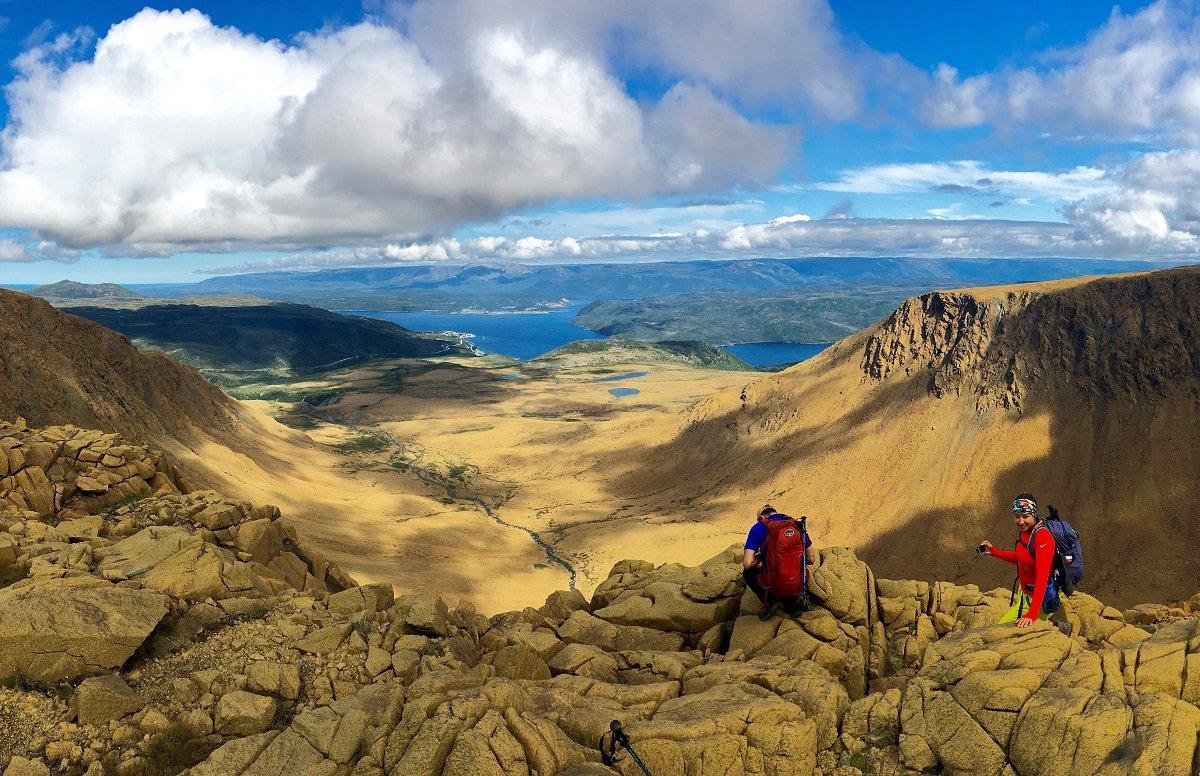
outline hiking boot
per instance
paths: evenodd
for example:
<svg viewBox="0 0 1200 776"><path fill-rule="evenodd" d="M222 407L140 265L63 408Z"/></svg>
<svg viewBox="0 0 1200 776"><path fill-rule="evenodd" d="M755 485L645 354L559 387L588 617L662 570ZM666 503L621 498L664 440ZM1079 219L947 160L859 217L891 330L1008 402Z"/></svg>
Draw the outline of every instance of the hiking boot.
<svg viewBox="0 0 1200 776"><path fill-rule="evenodd" d="M767 603L765 601L758 616L761 621L766 621L780 609L781 605L779 602L775 602Z"/></svg>

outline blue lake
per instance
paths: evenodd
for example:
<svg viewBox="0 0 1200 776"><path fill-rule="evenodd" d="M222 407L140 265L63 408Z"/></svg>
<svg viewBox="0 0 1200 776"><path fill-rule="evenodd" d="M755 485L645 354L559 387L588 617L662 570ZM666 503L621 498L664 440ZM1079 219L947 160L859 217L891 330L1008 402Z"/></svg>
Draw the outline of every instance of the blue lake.
<svg viewBox="0 0 1200 776"><path fill-rule="evenodd" d="M764 342L727 345L722 348L749 364L759 367L795 364L813 357L828 347L830 343L814 344Z"/></svg>
<svg viewBox="0 0 1200 776"><path fill-rule="evenodd" d="M625 373L612 375L599 378L597 378L597 382L615 382L638 378L646 376L649 373L645 371L634 371Z"/></svg>
<svg viewBox="0 0 1200 776"><path fill-rule="evenodd" d="M415 331L435 332L450 331L471 335L469 342L486 353L505 355L520 359L534 358L569 342L585 339L600 339L599 335L570 323L572 319L584 305L576 304L563 309L542 313L522 313L500 314L362 311L349 311L350 314L386 320Z"/></svg>
<svg viewBox="0 0 1200 776"><path fill-rule="evenodd" d="M634 388L622 387L618 387L609 389L609 393L613 396L618 398L632 396L639 394L639 390Z"/></svg>
<svg viewBox="0 0 1200 776"><path fill-rule="evenodd" d="M451 331L470 336L468 341L485 353L505 355L520 359L534 358L570 342L585 339L601 339L599 335L571 323L572 319L586 303L579 302L559 310L539 313L516 313L504 314L364 311L346 311L350 314L390 321L414 331L433 332ZM771 366L796 363L819 353L827 344L749 343L723 346L725 350L753 366Z"/></svg>

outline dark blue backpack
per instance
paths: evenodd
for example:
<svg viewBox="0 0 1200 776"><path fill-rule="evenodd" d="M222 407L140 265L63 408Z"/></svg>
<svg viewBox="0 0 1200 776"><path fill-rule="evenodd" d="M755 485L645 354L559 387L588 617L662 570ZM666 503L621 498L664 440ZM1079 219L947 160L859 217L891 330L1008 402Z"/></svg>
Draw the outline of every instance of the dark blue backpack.
<svg viewBox="0 0 1200 776"><path fill-rule="evenodd" d="M1073 587L1083 580L1084 562L1079 535L1069 522L1063 519L1055 507L1051 504L1048 508L1049 514L1044 524L1055 540L1057 560L1056 565L1060 563L1062 568Z"/></svg>

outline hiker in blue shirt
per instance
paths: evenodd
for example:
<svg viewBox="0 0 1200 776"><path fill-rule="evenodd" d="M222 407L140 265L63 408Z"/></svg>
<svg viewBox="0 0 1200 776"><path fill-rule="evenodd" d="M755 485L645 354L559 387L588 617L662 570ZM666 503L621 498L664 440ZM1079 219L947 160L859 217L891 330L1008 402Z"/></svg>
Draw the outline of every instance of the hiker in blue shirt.
<svg viewBox="0 0 1200 776"><path fill-rule="evenodd" d="M743 577L748 588L753 591L763 604L759 617L766 620L779 606L781 602L772 599L763 583L767 568L766 545L771 532L769 524L785 522L794 526L795 522L790 516L778 512L769 504L763 506L758 513L756 521L749 531L744 545L743 566ZM816 558L810 537L803 531L803 560L799 551L783 557L791 558L790 563L800 566L806 560L806 565L812 567L816 566ZM801 567L792 571L805 575L806 570Z"/></svg>

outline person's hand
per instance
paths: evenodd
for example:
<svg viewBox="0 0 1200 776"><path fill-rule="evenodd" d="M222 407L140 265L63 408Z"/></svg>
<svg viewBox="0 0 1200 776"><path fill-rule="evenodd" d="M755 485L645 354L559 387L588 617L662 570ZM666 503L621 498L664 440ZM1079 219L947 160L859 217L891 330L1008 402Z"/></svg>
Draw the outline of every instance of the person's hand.
<svg viewBox="0 0 1200 776"><path fill-rule="evenodd" d="M1017 628L1021 629L1030 627L1034 622L1034 620L1026 616L1024 616L1017 620L1016 625Z"/></svg>

